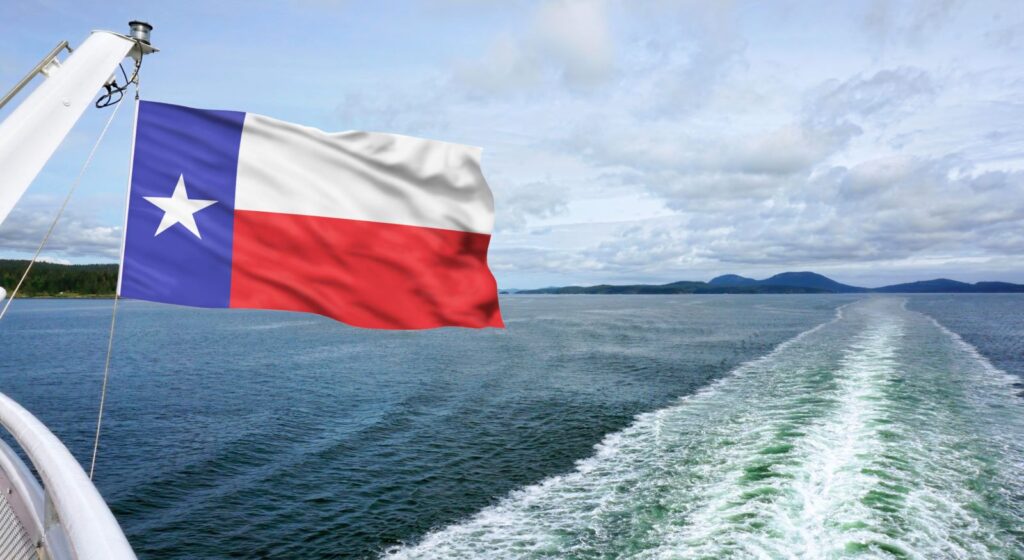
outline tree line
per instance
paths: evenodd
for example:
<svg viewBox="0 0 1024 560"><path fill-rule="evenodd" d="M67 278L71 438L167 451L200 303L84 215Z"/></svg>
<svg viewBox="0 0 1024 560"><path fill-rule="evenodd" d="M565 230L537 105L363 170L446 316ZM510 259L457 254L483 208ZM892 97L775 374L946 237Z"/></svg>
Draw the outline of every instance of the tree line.
<svg viewBox="0 0 1024 560"><path fill-rule="evenodd" d="M45 297L114 296L118 274L118 264L108 264L68 265L40 262L36 262L19 292L19 297ZM26 260L0 260L0 287L6 288L9 296L30 262Z"/></svg>

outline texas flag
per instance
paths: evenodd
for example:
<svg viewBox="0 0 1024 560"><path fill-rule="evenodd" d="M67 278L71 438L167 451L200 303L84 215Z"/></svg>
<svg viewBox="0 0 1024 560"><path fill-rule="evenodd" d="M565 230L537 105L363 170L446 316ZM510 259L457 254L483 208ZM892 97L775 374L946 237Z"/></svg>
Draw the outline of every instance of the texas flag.
<svg viewBox="0 0 1024 560"><path fill-rule="evenodd" d="M138 110L119 290L122 297L201 307L280 309L318 313L361 328L416 329L446 326L502 327L495 282L486 261L493 221L493 200L479 166L479 148L392 134L361 132L330 133L250 113L196 109L154 102L141 102Z"/></svg>

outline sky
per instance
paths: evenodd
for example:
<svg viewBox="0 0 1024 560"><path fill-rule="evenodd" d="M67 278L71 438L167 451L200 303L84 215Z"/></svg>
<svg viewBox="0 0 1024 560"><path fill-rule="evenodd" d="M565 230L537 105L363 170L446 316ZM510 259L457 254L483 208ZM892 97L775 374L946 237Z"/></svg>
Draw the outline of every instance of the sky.
<svg viewBox="0 0 1024 560"><path fill-rule="evenodd" d="M442 0L362 2L351 0L119 2L1 0L0 90L11 86L62 38L79 45L93 28L126 32L129 19L153 23L153 44L162 51L145 59L141 74L141 98L202 108L248 111L331 131L368 130L421 136L483 147L483 170L495 197L496 221L489 261L502 289L558 285L706 280L725 272L760 278L784 271L813 270L847 283L871 287L937 277L1024 282L1024 13L1016 2L946 1L755 2L643 0ZM43 255L52 262L115 262L119 252L129 158L132 108L121 109ZM30 257L111 111L90 109L0 229L0 258Z"/></svg>

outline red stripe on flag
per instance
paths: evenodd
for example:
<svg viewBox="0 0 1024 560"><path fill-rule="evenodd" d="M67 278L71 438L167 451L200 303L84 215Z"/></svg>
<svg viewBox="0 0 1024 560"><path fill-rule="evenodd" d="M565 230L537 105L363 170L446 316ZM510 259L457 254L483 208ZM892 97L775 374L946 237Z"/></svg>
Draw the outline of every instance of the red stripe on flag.
<svg viewBox="0 0 1024 560"><path fill-rule="evenodd" d="M230 307L303 311L324 315L355 326L388 329L414 329L447 326L480 327L503 327L498 304L496 283L487 266L486 257L490 236L484 234L354 220L235 210Z"/></svg>

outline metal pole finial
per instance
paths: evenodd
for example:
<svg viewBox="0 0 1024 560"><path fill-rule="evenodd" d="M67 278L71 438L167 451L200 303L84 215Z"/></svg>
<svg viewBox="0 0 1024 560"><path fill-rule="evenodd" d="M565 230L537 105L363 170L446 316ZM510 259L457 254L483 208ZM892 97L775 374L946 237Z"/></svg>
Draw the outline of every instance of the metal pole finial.
<svg viewBox="0 0 1024 560"><path fill-rule="evenodd" d="M129 22L130 30L130 36L134 39L149 46L150 42L151 31L153 30L153 26L146 22L135 20Z"/></svg>

